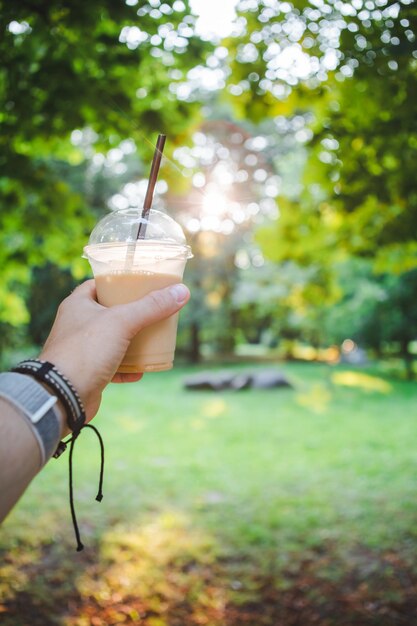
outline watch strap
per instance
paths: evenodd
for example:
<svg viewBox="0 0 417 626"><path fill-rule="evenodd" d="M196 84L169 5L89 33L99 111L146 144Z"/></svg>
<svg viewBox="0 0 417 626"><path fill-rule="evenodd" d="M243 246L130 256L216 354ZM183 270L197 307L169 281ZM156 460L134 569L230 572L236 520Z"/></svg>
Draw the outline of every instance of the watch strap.
<svg viewBox="0 0 417 626"><path fill-rule="evenodd" d="M55 451L59 442L61 431L61 424L59 415L56 409L57 396L51 394L38 382L30 376L14 372L0 373L0 396L15 407L19 412L23 414L29 423L35 436L41 452L41 467L51 458Z"/></svg>

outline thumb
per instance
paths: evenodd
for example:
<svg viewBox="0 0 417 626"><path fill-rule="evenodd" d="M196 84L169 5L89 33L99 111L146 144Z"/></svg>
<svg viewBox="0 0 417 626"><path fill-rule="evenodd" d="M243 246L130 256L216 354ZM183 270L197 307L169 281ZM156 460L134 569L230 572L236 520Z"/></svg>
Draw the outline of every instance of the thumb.
<svg viewBox="0 0 417 626"><path fill-rule="evenodd" d="M187 287L182 284L175 284L163 289L158 290L151 292L139 300L126 304L114 306L110 309L122 318L124 326L132 337L143 328L172 315L181 309L188 301L190 297L190 293Z"/></svg>

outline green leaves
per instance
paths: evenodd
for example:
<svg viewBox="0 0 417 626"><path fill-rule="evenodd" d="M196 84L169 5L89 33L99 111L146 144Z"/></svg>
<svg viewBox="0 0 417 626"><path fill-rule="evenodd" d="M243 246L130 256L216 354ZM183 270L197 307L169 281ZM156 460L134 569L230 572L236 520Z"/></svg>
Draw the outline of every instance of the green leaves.
<svg viewBox="0 0 417 626"><path fill-rule="evenodd" d="M273 117L277 115L295 116L302 110L315 114L311 125L314 135L309 145L302 192L297 202L287 202L282 196L279 201L281 216L279 226L273 226L278 258L290 258L306 264L313 259L315 247L317 261L323 262L323 250L331 244L337 256L337 244L349 252L381 257L385 248L387 253L394 247L404 246L401 265L398 254L391 271L400 271L417 265L412 243L417 237L417 192L415 172L417 153L417 128L414 103L417 96L417 70L415 44L417 25L417 8L410 4L367 6L363 12L353 6L339 7L333 3L324 3L314 10L309 3L296 2L287 6L285 12L280 12L279 5L268 10L265 3L259 2L249 13L241 12L246 20L241 36L230 44L234 54L229 82L231 93L238 84L244 93L233 98L239 115L258 120L263 115ZM252 42L257 42L258 56L253 61L238 52ZM266 241L266 252L275 246ZM268 236L263 231L260 240Z"/></svg>
<svg viewBox="0 0 417 626"><path fill-rule="evenodd" d="M135 140L139 151L149 161L153 152L153 139L158 131L165 132L175 141L175 135L186 131L197 111L197 105L177 100L169 86L201 61L210 45L195 36L193 18L186 4L165 5L164 13L144 0L134 6L109 0L34 3L28 0L11 3L0 0L0 174L1 267L8 269L3 274L4 291L0 295L1 319L14 323L26 319L22 290L18 289L22 277L20 271L23 267L27 277L30 267L52 262L58 265L75 267L95 218L94 194L88 194L88 167L84 160L98 150L107 151L129 136ZM74 146L70 139L72 131L87 128L92 139L88 148ZM107 198L102 196L99 200L103 206Z"/></svg>

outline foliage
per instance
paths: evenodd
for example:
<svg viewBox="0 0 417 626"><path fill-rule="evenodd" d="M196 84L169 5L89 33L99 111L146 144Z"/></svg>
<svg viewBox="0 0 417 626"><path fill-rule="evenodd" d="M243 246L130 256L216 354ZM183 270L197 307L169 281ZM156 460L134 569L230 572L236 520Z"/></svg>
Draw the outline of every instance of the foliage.
<svg viewBox="0 0 417 626"><path fill-rule="evenodd" d="M312 265L305 269L292 262L276 264L267 261L260 267L253 267L242 272L234 296L234 300L237 311L236 317L241 331L249 342L260 342L272 346L276 345L281 341L298 339L316 346L327 346L329 342L326 326L323 322L323 315L329 305L330 296L327 292L328 281L324 279L322 267ZM335 286L335 296L339 293Z"/></svg>
<svg viewBox="0 0 417 626"><path fill-rule="evenodd" d="M23 322L25 311L15 283L30 282L30 265L41 265L47 261L65 266L78 256L93 222L88 200L70 172L84 161L86 154L70 140L71 132L88 127L93 138L94 150L106 150L119 145L123 138L133 137L142 153L149 159L155 129L169 133L172 142L187 129L196 107L176 99L169 87L201 58L208 45L194 35L194 19L185 2L176 2L173 8L166 4L159 10L154 4L142 1L136 4L106 0L64 3L59 0L35 3L24 0L17 3L0 2L0 55L2 62L0 77L0 206L0 264L6 268L0 301L0 320L17 324Z"/></svg>
<svg viewBox="0 0 417 626"><path fill-rule="evenodd" d="M34 345L39 345L43 344L51 327L54 320L59 303L70 294L77 284L70 272L62 270L56 266L49 263L41 267L34 268L32 274L32 279L28 295L28 308L30 316L28 335Z"/></svg>
<svg viewBox="0 0 417 626"><path fill-rule="evenodd" d="M326 177L327 182L323 185L330 205L328 209L335 220L341 219L339 228L341 245L347 250L374 257L379 271L388 270L400 273L417 265L417 190L413 164L417 154L417 126L412 104L417 95L417 65L414 56L414 35L417 24L417 11L415 6L402 6L395 18L368 21L355 20L358 32L342 31L341 44L347 66L357 65L352 78L346 78L337 84L341 74L336 74L329 84L329 109L320 121L311 158L322 162L323 174L319 181ZM334 99L339 106L335 108Z"/></svg>
<svg viewBox="0 0 417 626"><path fill-rule="evenodd" d="M181 328L188 327L188 331L180 334L180 342L188 342L188 355L195 361L200 360L202 344L210 345L211 352L222 353L232 353L237 340L237 312L233 300L233 294L240 277L238 271L238 257L252 247L251 237L256 224L276 213L273 195L277 193L277 179L273 167L274 147L271 125L266 124L262 131L256 126L230 119L230 110L226 119L216 118L222 107L212 103L211 117L194 132L191 145L175 151L177 160L186 167L192 175L190 187L183 193L169 191L165 200L169 211L183 226L195 257L187 264L186 279L191 288L193 305L181 313Z"/></svg>
<svg viewBox="0 0 417 626"><path fill-rule="evenodd" d="M189 106L177 101L168 86L197 62L205 46L194 34L194 18L184 2L176 3L174 8L165 5L162 11L145 1L136 4L95 0L87 4L77 0L65 6L57 0L37 4L24 0L16 4L3 3L1 15L2 39L2 96L7 113L2 116L6 136L18 154L36 151L33 142L38 143L38 154L44 140L49 154L51 144L57 146L74 129L89 126L99 135L101 145L112 146L126 136L144 138L147 131L157 129L175 134L184 129L188 123Z"/></svg>
<svg viewBox="0 0 417 626"><path fill-rule="evenodd" d="M246 81L246 86L262 105L262 115L276 115L276 107L270 105L271 92L282 102L282 114L297 115L298 111L306 108L314 111L313 136L306 165L303 191L295 202L280 198L281 217L272 236L279 239L280 258L309 263L318 258L321 264L343 253L359 253L375 258L379 270L406 271L416 265L417 193L414 168L417 146L417 130L414 107L417 90L417 70L415 46L417 10L414 4L367 3L366 7L325 2L313 9L308 3L296 2L281 10L278 2L270 8L268 2L250 3L249 17L245 13L246 2L241 2L245 24L243 39L236 42L238 70ZM289 69L285 67L285 52L305 61L305 70L297 72L296 60ZM251 43L260 40L257 62L250 62ZM252 115L252 98L245 114ZM279 83L272 86L271 77L274 73ZM281 34L278 45L275 34Z"/></svg>
<svg viewBox="0 0 417 626"><path fill-rule="evenodd" d="M197 361L204 341L217 350L231 351L239 340L278 342L279 338L301 338L317 346L353 333L364 343L375 346L413 336L410 330L412 277L416 263L417 193L413 170L417 143L414 106L417 88L415 38L417 11L413 4L384 2L350 3L293 1L241 0L235 35L225 39L217 49L196 35L194 20L186 3L160 4L159 0L119 3L97 0L84 5L78 0L65 7L60 1L34 4L25 0L14 6L2 2L0 53L4 62L0 77L0 154L1 254L4 281L0 289L0 321L17 326L29 322L25 303L33 276L48 261L81 279L87 265L78 257L92 225L107 203L132 202L133 180L147 175L153 132L168 131L172 158L164 175L170 191L162 202L183 225L196 255L188 265L186 278L193 290L192 304L181 316L179 346ZM227 79L227 87L205 91L195 79L197 67ZM198 99L205 101L206 122L199 125ZM356 259L357 255L371 260L375 273ZM247 254L249 271L239 262ZM399 309L386 321L395 302ZM254 228L258 229L256 242L251 241ZM262 253L268 262L262 271ZM34 331L39 338L46 328Z"/></svg>
<svg viewBox="0 0 417 626"><path fill-rule="evenodd" d="M417 72L415 35L417 28L417 10L414 3L400 2L335 3L326 1L312 4L302 1L287 3L253 2L243 0L239 3L241 28L238 36L228 41L232 71L229 77L229 97L238 113L258 120L267 115L275 120L278 128L286 125L282 120L305 120L298 138L305 148L305 167L298 193L282 190L278 200L280 220L259 229L257 240L267 258L279 264L281 272L293 262L301 269L318 268L308 283L295 282L293 294L303 291L302 297L313 316L305 315L300 327L301 336L307 337L311 321L330 340L355 333L363 344L381 347L387 342L398 341L405 355L415 335L414 307L411 299L412 271L417 265L417 190L414 169L417 146L417 131L414 102L417 94ZM357 255L370 259L374 270L356 260ZM278 174L286 164L277 162Z"/></svg>
<svg viewBox="0 0 417 626"><path fill-rule="evenodd" d="M417 285L417 272L413 270L399 275L375 274L371 261L358 258L351 257L333 266L331 275L320 284L323 268L318 265L301 266L290 262L277 264L267 261L260 267L243 270L235 288L233 300L236 311L236 319L242 341L273 346L280 344L284 346L287 340L297 340L318 348L342 343L346 338L351 338L363 347L373 349L380 356L384 354L398 354L403 357L409 378L413 373L410 345L415 338L417 315L415 296ZM328 285L333 285L333 294L326 293Z"/></svg>

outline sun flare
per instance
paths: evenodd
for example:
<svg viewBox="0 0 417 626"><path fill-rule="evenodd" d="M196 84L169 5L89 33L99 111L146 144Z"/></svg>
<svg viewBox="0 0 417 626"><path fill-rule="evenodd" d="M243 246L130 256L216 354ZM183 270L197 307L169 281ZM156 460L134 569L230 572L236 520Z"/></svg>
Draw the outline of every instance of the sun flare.
<svg viewBox="0 0 417 626"><path fill-rule="evenodd" d="M227 215L229 211L229 207L230 201L224 193L215 190L211 190L204 194L204 197L202 203L202 208L204 213L210 215L214 215L219 217L223 217Z"/></svg>

